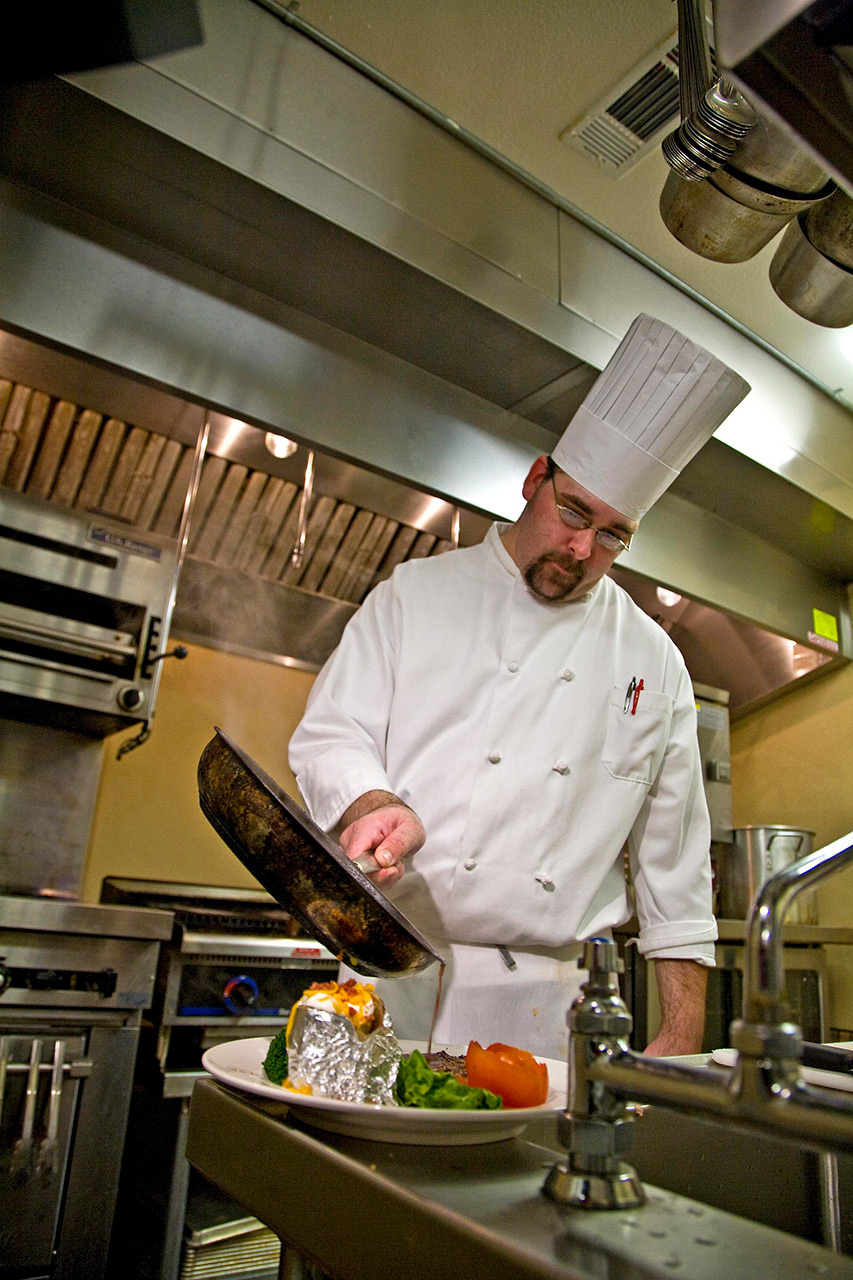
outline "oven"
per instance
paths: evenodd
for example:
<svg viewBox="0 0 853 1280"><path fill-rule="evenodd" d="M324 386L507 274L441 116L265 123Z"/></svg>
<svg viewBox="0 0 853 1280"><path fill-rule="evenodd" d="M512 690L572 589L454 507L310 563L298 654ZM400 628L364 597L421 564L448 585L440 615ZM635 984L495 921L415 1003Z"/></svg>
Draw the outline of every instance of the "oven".
<svg viewBox="0 0 853 1280"><path fill-rule="evenodd" d="M137 1060L111 1255L111 1273L125 1280L194 1280L195 1276L274 1280L278 1273L280 1243L262 1224L190 1169L184 1153L190 1098L195 1080L204 1075L200 1057L210 1046L237 1038L274 1035L285 1023L292 1005L310 983L337 977L338 961L323 945L300 935L298 923L262 889L228 888L110 876L102 882L101 902L166 909L174 914L174 933L161 950L152 1008L144 1020Z"/></svg>
<svg viewBox="0 0 853 1280"><path fill-rule="evenodd" d="M0 490L0 697L4 716L102 737L152 718L168 629L176 554L174 544L158 536L133 537L126 526L5 489Z"/></svg>
<svg viewBox="0 0 853 1280"><path fill-rule="evenodd" d="M160 942L171 935L172 917L158 911L136 911L9 895L0 897L0 1272L5 1280L99 1280L107 1274L108 1252L143 1008L151 1003Z"/></svg>

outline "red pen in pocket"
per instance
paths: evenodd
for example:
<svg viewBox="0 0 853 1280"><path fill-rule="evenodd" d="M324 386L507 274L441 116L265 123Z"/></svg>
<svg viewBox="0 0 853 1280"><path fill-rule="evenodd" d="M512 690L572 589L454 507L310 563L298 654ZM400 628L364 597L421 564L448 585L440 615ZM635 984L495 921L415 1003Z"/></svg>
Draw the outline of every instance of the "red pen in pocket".
<svg viewBox="0 0 853 1280"><path fill-rule="evenodd" d="M632 704L631 707L631 713L632 715L636 714L640 694L644 687L644 682L642 677L637 684L634 691Z"/></svg>

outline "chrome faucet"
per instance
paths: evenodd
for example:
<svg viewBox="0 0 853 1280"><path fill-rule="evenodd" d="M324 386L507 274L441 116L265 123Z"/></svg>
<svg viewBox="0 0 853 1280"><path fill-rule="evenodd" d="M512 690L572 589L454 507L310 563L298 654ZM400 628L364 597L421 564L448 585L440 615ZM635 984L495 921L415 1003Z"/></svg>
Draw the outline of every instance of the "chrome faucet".
<svg viewBox="0 0 853 1280"><path fill-rule="evenodd" d="M800 1029L787 1018L781 927L790 904L801 893L853 862L853 832L779 871L764 884L752 908L748 924L742 1018L732 1024L732 1042L738 1056L729 1070L646 1057L629 1049L631 1017L617 990L621 965L615 943L603 937L587 941L579 965L590 973L569 1013L569 1108L560 1118L560 1136L569 1158L551 1168L542 1190L557 1202L589 1208L623 1208L644 1204L644 1192L635 1171L621 1159L630 1152L633 1117L628 1103L653 1103L702 1117L721 1119L735 1127L763 1131L829 1151L853 1150L853 1096L810 1087L801 1077L802 1039Z"/></svg>

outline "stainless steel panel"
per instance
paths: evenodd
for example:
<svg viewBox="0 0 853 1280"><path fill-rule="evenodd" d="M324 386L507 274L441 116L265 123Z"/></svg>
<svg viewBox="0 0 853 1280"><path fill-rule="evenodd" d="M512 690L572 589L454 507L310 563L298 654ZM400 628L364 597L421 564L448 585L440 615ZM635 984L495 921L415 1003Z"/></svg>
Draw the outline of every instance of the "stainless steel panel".
<svg viewBox="0 0 853 1280"><path fill-rule="evenodd" d="M621 557L618 565L695 600L766 628L780 636L813 644L808 634L815 631L814 609L826 612L836 619L838 631L838 653L847 657L853 652L846 587L755 535L669 491L648 512L628 554ZM727 682L704 677L707 682L729 688ZM831 657L837 650L826 647Z"/></svg>
<svg viewBox="0 0 853 1280"><path fill-rule="evenodd" d="M279 936L227 934L227 954L235 957L235 965L241 956L281 962L281 966L292 963L298 967L301 962L309 958L335 963L335 956L326 948L314 940L300 937L286 939ZM197 956L222 956L225 940L222 934L213 933L201 934L184 930L180 946L181 952Z"/></svg>
<svg viewBox="0 0 853 1280"><path fill-rule="evenodd" d="M293 174L282 165L283 148L316 161L357 188L380 197L386 206L386 236L395 237L394 212L415 216L423 231L431 227L450 241L470 247L478 257L556 297L555 213L540 198L352 69L247 0L203 0L205 42L198 49L156 60L155 64L90 72L72 78L74 83L232 167L241 167L256 181L294 195ZM296 185L295 198L305 200L319 192ZM315 96L318 79L325 83L322 97ZM376 146L377 135L389 139L389 145ZM316 103L310 112L303 109L307 100ZM400 251L392 238L387 248Z"/></svg>
<svg viewBox="0 0 853 1280"><path fill-rule="evenodd" d="M535 455L552 444L554 435L455 386L282 305L235 285L223 290L222 279L133 241L148 263L123 256L131 243L97 224L3 183L4 204L0 213L0 262L9 255L0 279L0 318L89 356L96 356L238 418L268 425L297 440L306 441L484 511L517 512L521 504L519 484ZM43 220L47 211L76 225L76 234ZM95 243L103 235L113 246ZM18 269L26 260L26 278Z"/></svg>
<svg viewBox="0 0 853 1280"><path fill-rule="evenodd" d="M638 1210L595 1213L560 1210L539 1193L553 1153L521 1139L495 1144L448 1148L407 1147L404 1161L397 1146L306 1132L207 1080L196 1084L190 1114L186 1154L195 1167L240 1201L298 1252L317 1260L321 1268L359 1280L420 1274L426 1246L446 1274L479 1276L499 1275L505 1280L536 1280L617 1275L623 1280L681 1275L711 1280L772 1274L779 1280L800 1280L813 1270L828 1277L853 1275L853 1261L807 1242L650 1186L648 1205ZM354 1251L349 1223L339 1228L326 1209L329 1196L363 1208L373 1226ZM279 1180L263 1176L269 1166L278 1169ZM287 1184L289 1195L280 1194L280 1181Z"/></svg>
<svg viewBox="0 0 853 1280"><path fill-rule="evenodd" d="M107 1261L116 1203L133 1081L133 1069L139 1041L139 1025L133 1021L111 1025L103 1021L93 1025L89 1033L88 1051L94 1065L82 1091L75 1132L72 1165L68 1176L58 1248L53 1274L56 1280L103 1280L107 1275Z"/></svg>
<svg viewBox="0 0 853 1280"><path fill-rule="evenodd" d="M853 580L853 521L828 502L820 499L713 437L687 465L671 486L670 492L737 525L829 578L845 583Z"/></svg>
<svg viewBox="0 0 853 1280"><path fill-rule="evenodd" d="M77 513L3 489L0 493L0 568L91 593L113 600L143 602L167 595L174 555L173 545L163 538L135 539L128 530L92 515ZM10 529L27 535L31 540L13 540ZM46 545L41 538L58 545Z"/></svg>
<svg viewBox="0 0 853 1280"><path fill-rule="evenodd" d="M7 930L0 941L5 967L11 975L12 982L0 995L0 1011L11 1007L51 1009L144 1009L150 1006L160 942L109 938L95 939L78 936L56 936L47 953L43 934L21 930Z"/></svg>
<svg viewBox="0 0 853 1280"><path fill-rule="evenodd" d="M57 901L44 898L0 896L0 930L21 930L43 934L42 943L45 947L52 945L52 935L78 935L96 940L109 937L118 939L165 940L171 936L173 917L172 912L138 907L124 907Z"/></svg>
<svg viewBox="0 0 853 1280"><path fill-rule="evenodd" d="M482 395L489 386L495 400L506 407L588 359L601 335L516 274L495 267L474 250L443 235L317 161L275 143L276 171L253 180L243 169L240 148L232 164L210 159L229 144L192 146L176 140L167 123L161 133L131 116L62 81L49 81L0 93L7 125L0 133L0 169L18 181L53 195L139 236L308 313ZM178 137L192 113L206 106L198 96L172 103L173 85L156 76L150 88L157 106L175 108ZM555 242L555 222L547 239L534 227L536 251ZM58 166L42 144L48 134L65 160ZM252 134L249 152L273 145L265 134ZM523 223L512 230L519 243L527 240L531 232ZM227 118L239 134L248 128L242 121ZM540 202L553 222L553 206Z"/></svg>
<svg viewBox="0 0 853 1280"><path fill-rule="evenodd" d="M693 683L696 702L700 756L702 761L704 786L711 819L712 841L729 840L732 827L731 754L728 701L728 691L710 689Z"/></svg>
<svg viewBox="0 0 853 1280"><path fill-rule="evenodd" d="M80 888L102 761L102 746L99 741L79 733L0 718L0 891L23 893L44 890L59 894L75 895ZM10 913L19 926L25 913L15 900ZM11 909L2 910L5 899L0 898L0 926Z"/></svg>
<svg viewBox="0 0 853 1280"><path fill-rule="evenodd" d="M356 606L278 583L264 582L242 573L189 558L184 563L172 624L173 636L187 641L211 645L232 652L317 671L338 643L346 624L356 611Z"/></svg>

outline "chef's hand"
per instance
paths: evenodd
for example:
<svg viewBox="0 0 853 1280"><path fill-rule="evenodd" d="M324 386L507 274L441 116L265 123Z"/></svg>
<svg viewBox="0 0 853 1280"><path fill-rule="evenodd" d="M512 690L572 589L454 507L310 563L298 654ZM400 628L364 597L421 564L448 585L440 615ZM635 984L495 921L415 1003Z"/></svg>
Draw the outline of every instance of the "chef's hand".
<svg viewBox="0 0 853 1280"><path fill-rule="evenodd" d="M383 887L388 888L399 880L404 872L403 859L421 848L425 840L425 831L416 813L391 792L373 791L364 794L349 807L341 819L339 843L349 857L355 859L368 852L381 864L381 869L371 873L371 878Z"/></svg>

